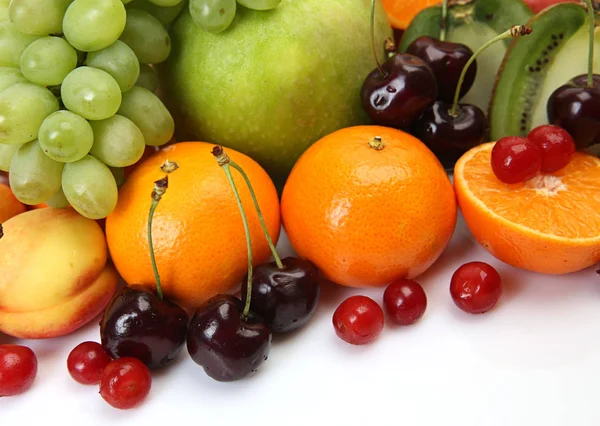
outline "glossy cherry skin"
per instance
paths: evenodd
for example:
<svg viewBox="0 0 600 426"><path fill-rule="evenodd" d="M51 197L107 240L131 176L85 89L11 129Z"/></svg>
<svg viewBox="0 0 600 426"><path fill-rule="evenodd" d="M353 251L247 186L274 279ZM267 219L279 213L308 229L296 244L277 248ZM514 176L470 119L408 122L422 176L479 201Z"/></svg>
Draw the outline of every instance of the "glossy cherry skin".
<svg viewBox="0 0 600 426"><path fill-rule="evenodd" d="M280 269L274 261L256 266L253 272L251 306L251 310L262 317L273 333L283 333L292 331L301 327L309 321L316 309L320 297L319 272L315 265L305 259L294 257L289 257L282 260L284 268ZM247 289L245 277L242 281L242 301L246 298Z"/></svg>
<svg viewBox="0 0 600 426"><path fill-rule="evenodd" d="M514 184L526 181L536 176L541 171L541 155L537 145L526 138L520 137L510 136L499 139L495 144L491 153L491 164L492 170L496 177L501 181L508 184Z"/></svg>
<svg viewBox="0 0 600 426"><path fill-rule="evenodd" d="M361 89L361 100L363 108L367 112L374 124L397 128L405 128L417 118L428 107L437 99L437 85L435 77L430 67L421 59L413 55L399 53L394 55L382 64L383 75L376 67L366 78Z"/></svg>
<svg viewBox="0 0 600 426"><path fill-rule="evenodd" d="M456 117L450 115L451 104L437 100L433 105L424 112L419 119L415 121L411 127L410 132L428 146L437 157L446 169L452 168L457 160L468 150L484 142L487 126L487 122L484 112L475 105L467 104L459 104Z"/></svg>
<svg viewBox="0 0 600 426"><path fill-rule="evenodd" d="M159 299L153 292L140 286L128 286L116 294L106 308L100 324L101 330L101 343L108 354L114 358L131 357L139 359L151 369L156 369L167 365L174 360L181 350L185 342L189 317L184 309L171 301Z"/></svg>
<svg viewBox="0 0 600 426"><path fill-rule="evenodd" d="M450 290L451 296L455 304L462 310L468 313L476 314L486 312L494 307L502 294L501 278L497 270L487 263L474 261L464 264L456 270L451 279Z"/></svg>
<svg viewBox="0 0 600 426"><path fill-rule="evenodd" d="M364 296L359 295L352 296L343 301L334 312L332 320L335 331L338 337L348 343L355 345L362 345L371 343L379 336L384 327L384 314L382 308L371 298Z"/></svg>
<svg viewBox="0 0 600 426"><path fill-rule="evenodd" d="M473 54L472 50L467 46L463 44L443 41L427 36L421 36L414 40L407 48L406 53L414 55L422 59L429 65L432 70L437 82L438 94L438 100L451 103L454 98L460 75L467 62ZM475 60L468 68L464 78L460 93L460 97L464 96L471 88L477 73L477 65Z"/></svg>
<svg viewBox="0 0 600 426"><path fill-rule="evenodd" d="M38 366L37 358L34 352L26 346L10 344L0 345L0 397L13 396L21 394L30 389L37 374Z"/></svg>
<svg viewBox="0 0 600 426"><path fill-rule="evenodd" d="M385 309L392 321L399 325L412 325L424 315L427 305L427 298L425 293L420 284L413 280L405 279L400 279L390 284L384 292L383 300Z"/></svg>
<svg viewBox="0 0 600 426"><path fill-rule="evenodd" d="M246 319L242 315L244 306L241 300L231 295L222 294L214 297L203 304L195 313L190 323L187 338L187 349L194 362L203 367L207 375L216 380L224 382L239 380L256 372L263 362L267 360L271 345L272 335L267 325L255 314L251 312Z"/></svg>
<svg viewBox="0 0 600 426"><path fill-rule="evenodd" d="M108 355L104 349L98 342L86 341L76 346L70 353L67 359L67 365L68 371L72 378L79 383L84 384L95 384L99 383L103 372L105 368L113 359Z"/></svg>
<svg viewBox="0 0 600 426"><path fill-rule="evenodd" d="M542 125L535 128L527 134L527 139L534 143L538 147L541 157L541 171L547 173L555 172L567 166L576 150L574 141L570 134L560 127L553 125Z"/></svg>
<svg viewBox="0 0 600 426"><path fill-rule="evenodd" d="M578 149L583 149L600 142L600 75L593 74L593 87L587 87L587 75L581 75L574 78L565 85L561 86L554 91L548 100L547 107L547 113L549 122L562 128L572 136Z"/></svg>
<svg viewBox="0 0 600 426"><path fill-rule="evenodd" d="M150 371L146 365L136 358L129 357L125 357L113 361L107 365L102 374L100 382L100 395L105 401L115 408L123 410L130 409L136 407L146 398L150 391L151 387L152 379Z"/></svg>

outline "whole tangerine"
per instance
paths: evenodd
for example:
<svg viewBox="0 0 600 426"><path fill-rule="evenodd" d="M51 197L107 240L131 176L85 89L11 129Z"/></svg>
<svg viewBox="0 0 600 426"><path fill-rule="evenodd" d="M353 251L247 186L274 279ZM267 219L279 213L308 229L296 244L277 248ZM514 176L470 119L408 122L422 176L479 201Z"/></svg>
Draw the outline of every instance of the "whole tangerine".
<svg viewBox="0 0 600 426"><path fill-rule="evenodd" d="M357 126L339 130L319 140L304 153L294 167L284 188L281 204L283 224L292 245L299 255L313 262L328 279L342 285L356 287L369 286L382 286L401 278L412 278L424 272L436 261L449 242L456 224L457 206L453 187L443 167L431 151L418 139L402 131L378 126Z"/></svg>
<svg viewBox="0 0 600 426"><path fill-rule="evenodd" d="M195 308L214 295L235 290L247 271L247 250L243 224L234 195L225 174L211 153L213 145L205 142L180 142L162 149L138 165L121 188L117 207L106 219L106 235L111 257L119 273L129 285L138 284L155 290L155 281L151 264L147 239L148 214L155 181L166 176L160 167L168 160L177 163L180 168L169 174L168 188L154 214L152 233L154 250L164 296L185 307ZM273 242L277 242L280 230L279 200L274 184L262 167L249 157L234 150L225 148L228 156L245 170L252 184ZM271 254L262 230L248 189L241 175L233 170L233 176L249 221L255 264L266 262Z"/></svg>

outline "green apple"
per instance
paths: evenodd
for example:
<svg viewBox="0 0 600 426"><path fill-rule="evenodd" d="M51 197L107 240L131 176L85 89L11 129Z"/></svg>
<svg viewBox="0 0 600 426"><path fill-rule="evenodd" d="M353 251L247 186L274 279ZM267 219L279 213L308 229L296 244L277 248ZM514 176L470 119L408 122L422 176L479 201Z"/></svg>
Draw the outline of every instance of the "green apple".
<svg viewBox="0 0 600 426"><path fill-rule="evenodd" d="M192 21L188 11L184 11L172 27L172 52L167 62L160 66L161 92L175 118L178 140L198 140L221 144L248 154L260 163L280 185L302 152L321 137L343 127L369 123L360 103L360 89L364 79L376 66L371 47L370 0L283 0L276 9L269 11L255 11L239 6L234 22L226 31L216 34L205 32ZM375 19L375 44L380 60L384 59L384 40L393 35L385 13L377 0Z"/></svg>

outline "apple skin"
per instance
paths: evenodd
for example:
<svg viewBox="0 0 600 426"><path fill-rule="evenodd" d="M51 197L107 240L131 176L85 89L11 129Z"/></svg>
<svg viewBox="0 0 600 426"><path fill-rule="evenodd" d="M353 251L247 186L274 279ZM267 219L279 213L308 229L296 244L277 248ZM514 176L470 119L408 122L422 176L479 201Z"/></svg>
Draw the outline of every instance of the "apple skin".
<svg viewBox="0 0 600 426"><path fill-rule="evenodd" d="M106 306L115 292L118 276L112 265L107 264L107 247L104 235L96 221L82 217L71 208L60 209L45 208L28 211L10 219L3 224L4 234L0 241L0 332L19 338L40 339L65 335L81 327L97 316Z"/></svg>
<svg viewBox="0 0 600 426"><path fill-rule="evenodd" d="M553 5L561 3L579 3L579 0L523 0L530 8L535 14L546 8Z"/></svg>
<svg viewBox="0 0 600 426"><path fill-rule="evenodd" d="M282 0L276 9L269 11L255 11L239 6L233 24L225 31L216 35L206 32L194 24L187 10L182 13L171 29L172 49L169 59L159 67L162 96L175 118L178 140L205 140L241 151L260 163L280 186L297 159L306 148L323 136L341 128L370 122L360 103L360 88L365 78L375 67L370 38L370 0ZM383 9L377 1L375 31L380 61L384 60L383 43L393 33Z"/></svg>

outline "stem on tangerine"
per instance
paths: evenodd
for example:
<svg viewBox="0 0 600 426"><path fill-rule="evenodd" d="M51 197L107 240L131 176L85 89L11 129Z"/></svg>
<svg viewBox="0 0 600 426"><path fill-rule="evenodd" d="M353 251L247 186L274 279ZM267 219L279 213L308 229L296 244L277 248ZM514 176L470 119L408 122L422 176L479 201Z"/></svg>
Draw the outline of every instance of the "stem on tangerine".
<svg viewBox="0 0 600 426"><path fill-rule="evenodd" d="M375 4L376 0L371 0L370 20L371 38L371 47L372 51L376 64L377 68L383 77L386 75L379 60L378 60L375 42Z"/></svg>
<svg viewBox="0 0 600 426"><path fill-rule="evenodd" d="M524 25L518 25L512 27L508 30L489 40L473 53L463 68L458 81L451 110L449 112L450 116L455 117L458 115L458 106L461 88L469 67L482 52L490 46L495 43L508 38L522 36L530 34L533 30L531 28Z"/></svg>
<svg viewBox="0 0 600 426"><path fill-rule="evenodd" d="M440 35L439 37L440 41L445 41L448 23L448 19L447 15L448 7L447 0L443 0L442 5L442 17L441 22Z"/></svg>
<svg viewBox="0 0 600 426"><path fill-rule="evenodd" d="M585 0L587 5L589 21L589 35L588 68L587 83L587 87L593 87L593 70L594 48L594 37L595 23L594 8L591 0Z"/></svg>

